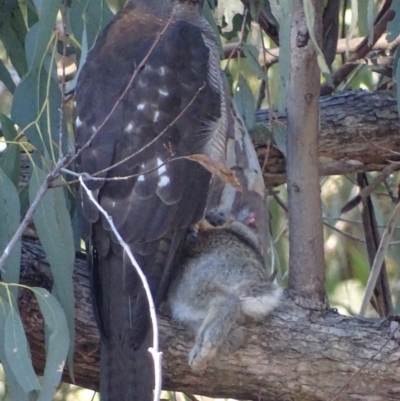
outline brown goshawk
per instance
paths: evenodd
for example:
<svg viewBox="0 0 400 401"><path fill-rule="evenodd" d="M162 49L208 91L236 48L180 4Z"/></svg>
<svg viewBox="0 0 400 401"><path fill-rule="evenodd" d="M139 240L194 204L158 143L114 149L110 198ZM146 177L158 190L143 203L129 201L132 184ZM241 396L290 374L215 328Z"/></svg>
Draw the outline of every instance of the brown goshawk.
<svg viewBox="0 0 400 401"><path fill-rule="evenodd" d="M201 14L203 0L130 0L105 29L89 54L78 80L74 107L76 148L79 153L78 170L103 180L86 179L86 184L100 204L112 218L118 231L133 253L147 279L157 307L163 298L174 273L174 265L188 228L199 221L203 216L212 175L199 164L183 157L202 153L215 160L224 159L227 120L225 96L219 62L219 53L213 31ZM151 345L149 307L142 283L107 222L81 187L78 198L83 234L91 264L92 292L96 316L102 337L100 390L103 401L151 400L153 384L153 362L147 348Z"/></svg>

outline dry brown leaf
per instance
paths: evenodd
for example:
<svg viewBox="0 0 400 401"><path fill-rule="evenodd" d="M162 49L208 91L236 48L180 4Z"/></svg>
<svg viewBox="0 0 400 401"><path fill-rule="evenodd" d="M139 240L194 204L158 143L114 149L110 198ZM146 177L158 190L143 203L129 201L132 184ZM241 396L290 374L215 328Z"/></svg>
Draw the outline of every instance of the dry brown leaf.
<svg viewBox="0 0 400 401"><path fill-rule="evenodd" d="M241 193L243 193L243 188L236 176L234 172L231 170L224 164L222 162L216 161L205 155L201 154L194 154L196 155L184 156L184 158L197 162L205 168L214 175L220 178L224 183L232 185L236 189Z"/></svg>

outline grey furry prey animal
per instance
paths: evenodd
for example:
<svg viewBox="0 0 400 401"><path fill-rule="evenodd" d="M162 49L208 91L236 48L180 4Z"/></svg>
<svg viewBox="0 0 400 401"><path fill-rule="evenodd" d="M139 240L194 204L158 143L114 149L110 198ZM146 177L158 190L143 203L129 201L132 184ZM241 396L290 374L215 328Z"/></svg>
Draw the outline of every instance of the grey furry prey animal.
<svg viewBox="0 0 400 401"><path fill-rule="evenodd" d="M191 328L196 336L195 344L189 354L189 365L195 370L204 370L219 352L225 353L235 351L245 341L245 332L242 326L247 317L260 322L278 305L282 289L271 283L261 254L258 249L258 239L251 229L245 223L234 221L223 226L199 231L195 244L189 247L180 264L180 272L171 286L169 301L173 317Z"/></svg>

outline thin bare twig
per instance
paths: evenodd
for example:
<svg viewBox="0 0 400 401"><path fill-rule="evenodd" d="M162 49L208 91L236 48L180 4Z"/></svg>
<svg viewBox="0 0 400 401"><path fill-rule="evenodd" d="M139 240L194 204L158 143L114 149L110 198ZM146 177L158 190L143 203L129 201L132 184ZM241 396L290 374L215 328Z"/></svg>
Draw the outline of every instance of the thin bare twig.
<svg viewBox="0 0 400 401"><path fill-rule="evenodd" d="M18 228L9 242L5 248L3 253L0 259L0 271L2 271L11 251L23 234L30 222L40 202L49 188L49 184L53 181L59 176L61 168L65 166L68 161L68 157L60 158L52 172L47 175L46 179L39 189L34 200L27 211L24 218Z"/></svg>
<svg viewBox="0 0 400 401"><path fill-rule="evenodd" d="M341 209L341 214L347 212L351 210L355 207L362 201L372 194L372 193L379 185L385 181L387 177L395 171L398 166L394 163L385 167L382 171L369 185L364 188Z"/></svg>
<svg viewBox="0 0 400 401"><path fill-rule="evenodd" d="M400 202L398 202L389 219L377 251L368 281L366 288L364 298L361 307L360 311L360 315L364 316L366 312L367 307L369 303L376 285L377 280L379 276L381 267L391 238L396 227L396 221L400 213Z"/></svg>
<svg viewBox="0 0 400 401"><path fill-rule="evenodd" d="M381 240L375 212L371 197L369 196L362 200L361 219L363 223L365 242L370 267L371 269L376 256L376 252L379 246ZM393 308L391 300L390 286L389 286L385 261L383 261L380 272L374 292L374 296L372 305L381 317L388 316L393 313ZM366 173L357 173L357 182L361 192L369 185Z"/></svg>
<svg viewBox="0 0 400 401"><path fill-rule="evenodd" d="M365 241L362 239L345 232L342 230L341 230L333 225L332 225L326 221L323 222L325 226L342 235L347 238L363 244L365 244Z"/></svg>
<svg viewBox="0 0 400 401"><path fill-rule="evenodd" d="M84 176L86 179L91 178L88 174L83 173L79 179L81 185L87 194L90 200L107 220L112 230L120 245L128 256L130 260L141 280L149 303L149 308L153 331L153 347L149 347L149 351L152 355L154 361L155 373L155 380L154 401L158 401L160 398L162 386L161 362L162 354L159 350L158 330L158 326L154 302L146 277L140 267L133 255L128 245L121 236L114 225L112 217L108 214L104 208L102 208L84 182Z"/></svg>
<svg viewBox="0 0 400 401"><path fill-rule="evenodd" d="M63 131L64 109L64 105L66 93L66 79L65 67L67 43L66 43L68 35L67 30L67 5L64 1L62 9L62 17L63 35L62 39L63 45L63 51L61 59L62 66L61 85L61 103L59 113L60 113L59 130L59 157L62 158L63 156Z"/></svg>
<svg viewBox="0 0 400 401"><path fill-rule="evenodd" d="M366 142L372 146L378 148L376 149L382 150L386 152L389 152L399 157L400 153L384 147L376 144L371 141L367 138L361 133L358 134L366 141Z"/></svg>

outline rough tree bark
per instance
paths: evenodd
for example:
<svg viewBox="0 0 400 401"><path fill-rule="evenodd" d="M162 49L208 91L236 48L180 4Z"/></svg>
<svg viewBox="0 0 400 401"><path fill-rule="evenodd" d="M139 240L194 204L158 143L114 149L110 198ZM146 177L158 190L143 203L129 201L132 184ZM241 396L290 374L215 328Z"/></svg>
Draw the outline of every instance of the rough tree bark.
<svg viewBox="0 0 400 401"><path fill-rule="evenodd" d="M319 167L320 175L339 175L367 171L380 171L391 161L400 161L400 121L397 110L397 103L392 93L388 91L383 91L371 93L364 91L350 91L327 97L320 98L320 128L318 144L319 152ZM286 182L285 169L285 163L283 153L275 146L269 146L270 141L265 135L255 135L253 140L263 172L266 187L272 187ZM257 121L267 124L269 119L268 111L262 111L257 114ZM286 116L278 115L278 121L287 126Z"/></svg>
<svg viewBox="0 0 400 401"><path fill-rule="evenodd" d="M317 50L311 39L305 16L305 3L300 0L294 0L293 5L290 44L291 60L291 71L286 102L287 106L287 178L290 252L289 261L289 288L309 299L325 304L325 278L322 209L320 191L318 158L320 70L317 60ZM318 0L313 0L310 5L315 8L315 16L313 23L315 39L320 47L322 43L322 3Z"/></svg>
<svg viewBox="0 0 400 401"><path fill-rule="evenodd" d="M187 365L187 354L194 341L185 330L173 323L165 309L159 318L161 347L163 352L163 362L164 388L217 397L230 397L239 399L293 401L331 401L340 388L347 383L335 400L392 401L400 399L400 368L398 362L400 358L398 323L394 321L350 318L342 316L333 311L314 311L297 306L297 300L286 294L280 307L261 325L247 327L249 337L247 346L236 353L219 359L217 367L212 367L203 375L194 375ZM75 268L76 310L75 379L78 385L93 389L98 389L99 338L91 307L89 286L85 262L82 258L77 258ZM19 306L30 343L34 365L39 372L43 370L44 360L43 333L40 329L42 322L34 297L29 291L23 290L20 299ZM43 251L35 240L25 239L23 243L22 275L21 282L28 285L51 287L51 278ZM63 380L70 381L66 372Z"/></svg>

